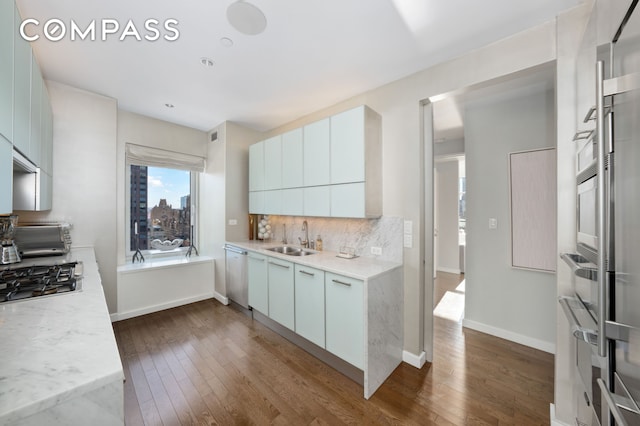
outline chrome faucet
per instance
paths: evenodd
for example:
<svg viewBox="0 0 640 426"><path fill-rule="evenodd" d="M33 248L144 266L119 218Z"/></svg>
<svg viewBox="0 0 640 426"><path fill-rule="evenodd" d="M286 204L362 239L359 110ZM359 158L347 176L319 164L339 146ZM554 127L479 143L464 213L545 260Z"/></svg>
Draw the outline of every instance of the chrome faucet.
<svg viewBox="0 0 640 426"><path fill-rule="evenodd" d="M283 244L287 244L286 229L286 224L283 223L283 233L282 242Z"/></svg>
<svg viewBox="0 0 640 426"><path fill-rule="evenodd" d="M304 222L303 220L302 230L305 234L305 238L303 241L299 236L298 239L299 241L301 246L305 248L308 248L309 246L308 229L308 225L306 219Z"/></svg>

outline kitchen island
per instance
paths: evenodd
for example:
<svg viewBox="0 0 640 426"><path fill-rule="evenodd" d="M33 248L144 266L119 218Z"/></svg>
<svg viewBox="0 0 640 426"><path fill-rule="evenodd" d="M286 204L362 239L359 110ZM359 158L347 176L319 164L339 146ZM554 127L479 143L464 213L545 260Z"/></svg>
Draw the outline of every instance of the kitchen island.
<svg viewBox="0 0 640 426"><path fill-rule="evenodd" d="M271 242L248 241L229 243L249 251L249 304L253 310L253 317L312 354L364 386L364 397L368 399L402 361L403 347L403 291L402 264L365 257L351 259L339 258L335 252L307 250L312 254L297 257L269 250L282 244Z"/></svg>
<svg viewBox="0 0 640 426"><path fill-rule="evenodd" d="M124 374L103 291L93 248L73 249L68 255L22 261L21 266L79 261L83 263L83 277L80 291L47 296L0 304L0 337L3 361L0 365L0 425L124 425L123 383Z"/></svg>

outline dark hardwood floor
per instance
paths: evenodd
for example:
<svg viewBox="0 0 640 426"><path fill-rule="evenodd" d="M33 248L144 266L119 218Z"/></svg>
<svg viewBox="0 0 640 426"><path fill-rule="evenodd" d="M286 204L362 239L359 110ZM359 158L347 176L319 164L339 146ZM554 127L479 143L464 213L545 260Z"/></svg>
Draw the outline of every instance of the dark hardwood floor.
<svg viewBox="0 0 640 426"><path fill-rule="evenodd" d="M402 425L549 425L549 406L553 397L553 355L463 328L459 322L464 285L458 285L464 276L440 273L436 282L436 300L442 303L436 309L434 362L418 369L402 363L369 401L365 400L360 386L265 327L232 308L210 300L113 323L125 372L125 419L127 425L177 425L244 424L317 425L361 424Z"/></svg>

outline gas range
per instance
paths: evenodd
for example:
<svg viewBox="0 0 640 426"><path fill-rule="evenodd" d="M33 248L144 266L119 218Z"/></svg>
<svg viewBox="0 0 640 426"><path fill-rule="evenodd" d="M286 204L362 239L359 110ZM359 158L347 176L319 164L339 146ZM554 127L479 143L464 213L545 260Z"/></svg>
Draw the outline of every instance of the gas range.
<svg viewBox="0 0 640 426"><path fill-rule="evenodd" d="M0 270L0 303L27 299L51 295L63 294L81 290L82 266L82 262L64 262L66 263L40 265L36 264L29 266L11 267Z"/></svg>

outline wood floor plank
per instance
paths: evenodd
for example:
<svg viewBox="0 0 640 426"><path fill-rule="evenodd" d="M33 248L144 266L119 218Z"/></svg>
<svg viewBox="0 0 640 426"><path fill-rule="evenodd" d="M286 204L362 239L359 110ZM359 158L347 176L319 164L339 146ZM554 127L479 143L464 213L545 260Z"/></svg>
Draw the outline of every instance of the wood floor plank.
<svg viewBox="0 0 640 426"><path fill-rule="evenodd" d="M434 316L434 361L420 369L402 363L369 400L364 400L362 387L306 352L239 311L211 299L196 303L114 323L114 329L125 373L125 418L127 426L148 425L364 425L464 425L521 426L549 424L549 405L553 400L554 359L552 355L462 327L461 321ZM449 293L464 294L463 276L439 273L434 294L437 301L453 299L464 302L460 297L442 299Z"/></svg>

